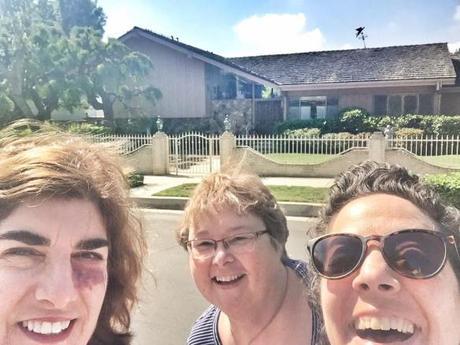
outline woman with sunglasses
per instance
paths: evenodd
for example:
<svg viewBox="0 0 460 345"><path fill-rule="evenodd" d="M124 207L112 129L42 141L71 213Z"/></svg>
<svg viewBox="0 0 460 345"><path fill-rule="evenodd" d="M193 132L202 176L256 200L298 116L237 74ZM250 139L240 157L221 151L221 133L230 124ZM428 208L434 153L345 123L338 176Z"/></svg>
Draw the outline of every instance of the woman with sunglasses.
<svg viewBox="0 0 460 345"><path fill-rule="evenodd" d="M221 173L215 173L207 177L195 190L186 208L183 224L178 234L179 243L189 252L189 262L193 278L200 292L212 304L196 322L187 341L189 345L279 344L294 345L317 345L316 323L317 319L310 306L305 287L309 279L304 262L293 260L288 257L285 248L288 232L286 219L273 196L256 175L229 175Z"/></svg>
<svg viewBox="0 0 460 345"><path fill-rule="evenodd" d="M316 238L309 241L308 246L312 264L319 276L314 285L322 309L327 336L331 345L387 344L460 345L460 296L459 217L458 210L445 205L436 194L417 177L402 167L372 162L366 162L347 171L337 178L330 191L330 198L323 212L322 219L316 229Z"/></svg>

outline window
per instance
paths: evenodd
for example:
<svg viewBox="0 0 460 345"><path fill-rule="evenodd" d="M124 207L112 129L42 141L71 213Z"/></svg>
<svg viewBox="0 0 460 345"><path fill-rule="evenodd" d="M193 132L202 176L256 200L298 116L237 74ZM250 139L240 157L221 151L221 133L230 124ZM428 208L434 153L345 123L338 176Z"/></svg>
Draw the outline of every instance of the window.
<svg viewBox="0 0 460 345"><path fill-rule="evenodd" d="M415 95L407 95L405 96L404 97L404 114L415 114L417 111L417 96Z"/></svg>
<svg viewBox="0 0 460 345"><path fill-rule="evenodd" d="M374 95L374 115L390 115L413 114L433 114L433 94L408 94L406 95Z"/></svg>
<svg viewBox="0 0 460 345"><path fill-rule="evenodd" d="M392 95L388 97L388 114L391 115L401 115L402 103L401 96L399 95Z"/></svg>
<svg viewBox="0 0 460 345"><path fill-rule="evenodd" d="M288 103L288 107L287 114L288 119L299 119L300 117L299 99L297 98L292 98L294 99L289 99Z"/></svg>
<svg viewBox="0 0 460 345"><path fill-rule="evenodd" d="M420 94L419 97L419 111L417 111L421 114L432 114L433 112L433 95L431 94Z"/></svg>
<svg viewBox="0 0 460 345"><path fill-rule="evenodd" d="M376 95L374 98L374 111L375 115L386 115L387 113L387 96L385 95Z"/></svg>
<svg viewBox="0 0 460 345"><path fill-rule="evenodd" d="M326 118L326 96L312 96L310 97L300 97L300 113L301 119L309 119Z"/></svg>
<svg viewBox="0 0 460 345"><path fill-rule="evenodd" d="M287 111L288 119L323 119L327 117L333 117L337 115L338 111L338 97L334 96L305 96L307 97L294 98L290 98L288 102L288 107Z"/></svg>

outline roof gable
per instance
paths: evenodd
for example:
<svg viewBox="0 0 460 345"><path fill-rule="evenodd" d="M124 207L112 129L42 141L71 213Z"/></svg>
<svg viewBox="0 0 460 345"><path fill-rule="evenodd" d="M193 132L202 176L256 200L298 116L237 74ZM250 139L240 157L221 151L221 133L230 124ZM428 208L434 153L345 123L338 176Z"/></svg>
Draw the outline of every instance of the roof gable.
<svg viewBox="0 0 460 345"><path fill-rule="evenodd" d="M277 86L277 82L261 74L255 73L221 56L178 41L145 29L135 27L117 39L126 42L131 36L140 36L151 40L194 57L205 62L227 70L250 80L252 80L258 83L267 84L271 86Z"/></svg>

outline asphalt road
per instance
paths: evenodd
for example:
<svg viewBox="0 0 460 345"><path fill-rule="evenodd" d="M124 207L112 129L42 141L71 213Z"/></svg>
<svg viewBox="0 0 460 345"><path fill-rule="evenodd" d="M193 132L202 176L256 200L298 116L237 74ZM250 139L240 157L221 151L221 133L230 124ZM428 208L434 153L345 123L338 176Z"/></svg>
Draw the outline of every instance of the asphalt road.
<svg viewBox="0 0 460 345"><path fill-rule="evenodd" d="M133 328L135 335L134 345L177 345L184 344L190 328L194 321L208 305L196 289L189 272L186 252L175 243L174 232L181 220L183 211L143 210L144 222L150 248L150 254L147 260L149 272L145 276L140 305L136 310L133 320ZM290 233L287 248L289 255L293 258L305 258L305 230L316 221L312 218L299 218L289 217L288 222Z"/></svg>

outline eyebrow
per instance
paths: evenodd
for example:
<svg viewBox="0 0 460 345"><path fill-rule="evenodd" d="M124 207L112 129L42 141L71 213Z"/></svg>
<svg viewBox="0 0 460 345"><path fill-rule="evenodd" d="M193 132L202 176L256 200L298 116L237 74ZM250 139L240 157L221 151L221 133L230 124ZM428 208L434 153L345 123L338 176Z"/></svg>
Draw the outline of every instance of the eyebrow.
<svg viewBox="0 0 460 345"><path fill-rule="evenodd" d="M92 239L88 239L80 241L77 245L76 248L83 250L92 250L104 247L108 247L110 242L106 239L102 238L94 238Z"/></svg>
<svg viewBox="0 0 460 345"><path fill-rule="evenodd" d="M9 231L3 234L0 234L0 240L11 240L21 242L28 245L35 246L49 246L52 242L47 238L27 230L15 230L13 231ZM78 241L76 248L83 250L91 250L100 248L104 247L108 247L109 243L107 239L101 238L93 238L89 239Z"/></svg>
<svg viewBox="0 0 460 345"><path fill-rule="evenodd" d="M18 241L24 243L28 245L43 246L50 246L50 241L49 239L37 234L30 231L24 230L15 230L13 231L9 231L0 235L0 240L9 240Z"/></svg>

